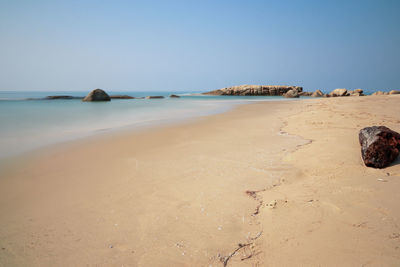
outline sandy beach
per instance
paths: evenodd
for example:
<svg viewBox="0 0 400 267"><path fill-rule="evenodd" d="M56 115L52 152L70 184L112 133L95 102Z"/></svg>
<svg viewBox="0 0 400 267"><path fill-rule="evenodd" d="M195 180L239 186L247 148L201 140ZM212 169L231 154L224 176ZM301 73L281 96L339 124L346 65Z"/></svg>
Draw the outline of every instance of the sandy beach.
<svg viewBox="0 0 400 267"><path fill-rule="evenodd" d="M159 127L135 132L123 131L52 146L26 155L1 167L0 184L0 266L274 266L400 266L400 260L400 158L385 169L366 168L361 159L358 133L361 128L374 125L384 125L400 133L400 95L385 96L343 97L288 101L265 102L243 105L225 113L199 118L183 124Z"/></svg>

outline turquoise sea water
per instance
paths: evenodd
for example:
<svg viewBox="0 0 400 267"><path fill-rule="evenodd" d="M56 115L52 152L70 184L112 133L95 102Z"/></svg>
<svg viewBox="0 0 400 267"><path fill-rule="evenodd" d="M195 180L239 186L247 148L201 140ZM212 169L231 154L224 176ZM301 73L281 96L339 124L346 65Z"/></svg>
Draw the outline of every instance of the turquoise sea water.
<svg viewBox="0 0 400 267"><path fill-rule="evenodd" d="M276 96L272 97L254 96L243 97L239 96L198 96L180 92L107 92L111 94L125 94L137 97L152 95L161 95L167 97L163 99L142 99L120 100L114 99L110 102L83 102L79 99L73 100L38 100L49 95L61 95L84 96L89 92L16 92L0 91L0 159L51 144L67 141L104 132L126 128L137 128L164 123L174 122L191 118L224 112L230 109L235 105L257 101L279 101L285 98ZM172 93L180 95L182 98L167 98ZM37 100L27 100L33 97Z"/></svg>

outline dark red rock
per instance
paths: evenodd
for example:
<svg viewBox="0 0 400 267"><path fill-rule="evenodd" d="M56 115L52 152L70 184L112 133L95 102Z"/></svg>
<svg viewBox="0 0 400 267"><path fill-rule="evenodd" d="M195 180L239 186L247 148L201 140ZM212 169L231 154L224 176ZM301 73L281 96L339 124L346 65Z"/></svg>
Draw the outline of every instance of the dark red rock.
<svg viewBox="0 0 400 267"><path fill-rule="evenodd" d="M395 160L399 154L400 146L400 134L384 126L372 126L360 130L359 135L359 140L361 147L361 151L362 157L366 166L370 167L379 168L383 168L387 166Z"/></svg>

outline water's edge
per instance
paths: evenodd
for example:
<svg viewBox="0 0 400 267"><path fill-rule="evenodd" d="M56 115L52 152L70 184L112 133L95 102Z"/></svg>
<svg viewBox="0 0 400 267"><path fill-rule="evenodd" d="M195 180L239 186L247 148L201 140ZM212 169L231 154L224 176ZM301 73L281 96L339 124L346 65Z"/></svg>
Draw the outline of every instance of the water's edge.
<svg viewBox="0 0 400 267"><path fill-rule="evenodd" d="M0 134L0 161L22 155L25 153L56 144L77 140L82 138L121 131L131 131L184 122L197 118L226 112L239 105L263 101L293 101L280 97L200 96L189 93L165 92L123 92L125 94L140 97L144 95L164 95L166 99L149 99L115 100L105 103L84 103L77 99L71 100L19 100L22 98L43 97L51 92L29 92L28 96L18 91L18 98L13 95L6 95L0 93L0 123L2 127ZM167 98L171 94L177 94L181 96L179 99ZM77 92L61 92L65 95L77 95ZM122 92L113 92L112 94L122 94Z"/></svg>

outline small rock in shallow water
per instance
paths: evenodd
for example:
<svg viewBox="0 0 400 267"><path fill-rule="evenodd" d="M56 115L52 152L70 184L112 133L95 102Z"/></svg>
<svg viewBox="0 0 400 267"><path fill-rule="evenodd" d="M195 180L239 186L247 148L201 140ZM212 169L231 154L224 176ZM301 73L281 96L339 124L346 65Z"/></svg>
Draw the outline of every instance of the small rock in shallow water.
<svg viewBox="0 0 400 267"><path fill-rule="evenodd" d="M145 99L162 99L165 97L163 96L146 96Z"/></svg>

